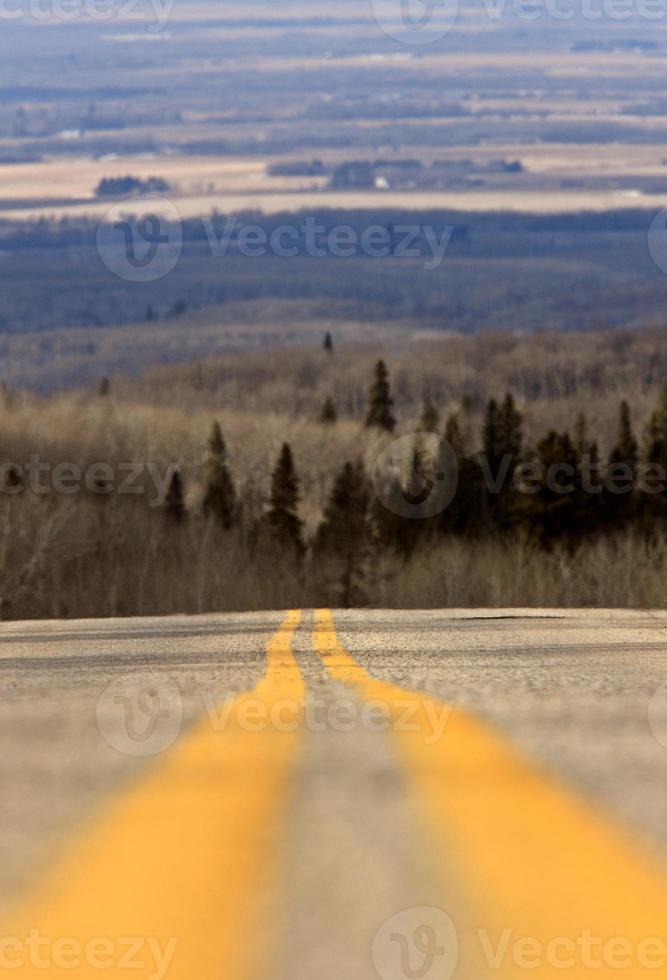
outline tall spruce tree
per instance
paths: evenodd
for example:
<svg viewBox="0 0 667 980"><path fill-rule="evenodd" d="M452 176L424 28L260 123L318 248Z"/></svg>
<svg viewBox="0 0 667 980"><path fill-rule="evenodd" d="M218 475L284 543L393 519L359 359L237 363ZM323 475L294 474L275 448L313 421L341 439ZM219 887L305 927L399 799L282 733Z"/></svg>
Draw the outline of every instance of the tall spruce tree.
<svg viewBox="0 0 667 980"><path fill-rule="evenodd" d="M538 493L527 498L528 515L532 527L543 545L549 546L558 540L577 541L585 529L581 522L586 510L582 505L582 493L577 484L577 473L578 461L577 452L569 433L552 430L537 444L537 458L541 465L542 477ZM571 484L573 489L567 489Z"/></svg>
<svg viewBox="0 0 667 980"><path fill-rule="evenodd" d="M639 450L637 441L633 433L630 408L628 402L624 400L620 403L618 430L615 444L610 454L609 461L612 465L623 464L629 467L633 474L636 474L639 456Z"/></svg>
<svg viewBox="0 0 667 980"><path fill-rule="evenodd" d="M488 403L485 416L483 431L483 452L492 471L496 472L504 457L510 457L514 466L518 463L522 448L522 417L515 404L512 394L508 392L500 406L493 398Z"/></svg>
<svg viewBox="0 0 667 980"><path fill-rule="evenodd" d="M659 397L658 402L647 423L644 435L643 458L645 462L662 466L667 469L667 382Z"/></svg>
<svg viewBox="0 0 667 980"><path fill-rule="evenodd" d="M495 473L499 467L503 452L501 425L501 414L496 400L492 399L488 402L485 414L482 434L483 454L490 470Z"/></svg>
<svg viewBox="0 0 667 980"><path fill-rule="evenodd" d="M610 523L612 530L629 522L637 516L639 504L636 492L636 483L639 461L639 447L632 429L630 408L626 400L620 403L618 427L616 441L609 456L605 500L606 505L604 517Z"/></svg>
<svg viewBox="0 0 667 980"><path fill-rule="evenodd" d="M265 518L265 522L274 541L289 554L300 559L305 551L302 533L303 524L298 514L298 507L300 499L299 483L290 446L284 443L279 458L272 474L269 507Z"/></svg>
<svg viewBox="0 0 667 980"><path fill-rule="evenodd" d="M219 526L226 530L232 527L236 514L236 494L234 485L227 461L227 450L219 423L217 421L213 423L208 442L204 465L204 471L205 493L203 503L203 512L206 517L215 519Z"/></svg>
<svg viewBox="0 0 667 980"><path fill-rule="evenodd" d="M516 522L520 503L512 478L515 470L521 459L523 438L522 429L522 417L516 406L512 394L508 392L500 406L493 398L489 401L485 416L483 432L483 454L479 464L486 482L485 505L488 517L498 527L506 529Z"/></svg>
<svg viewBox="0 0 667 980"><path fill-rule="evenodd" d="M379 360L375 366L374 380L369 392L369 406L365 424L369 427L377 427L390 432L394 431L396 424L396 420L392 414L393 402L390 391L389 376L387 368L383 360Z"/></svg>
<svg viewBox="0 0 667 980"><path fill-rule="evenodd" d="M181 474L179 470L175 470L171 479L163 507L163 513L168 520L174 523L182 523L186 516L184 483Z"/></svg>
<svg viewBox="0 0 667 980"><path fill-rule="evenodd" d="M362 462L353 463L346 462L336 478L324 514L324 518L318 530L314 545L315 556L324 558L323 565L333 567L336 580L336 600L344 607L359 605L367 601L366 584L367 566L371 548L372 528L370 510L371 492Z"/></svg>
<svg viewBox="0 0 667 980"><path fill-rule="evenodd" d="M611 511L614 507L614 503L608 501L605 493L603 472L601 472L599 447L596 440L591 440L589 436L589 425L585 413L580 412L575 420L573 446L577 462L576 489L574 497L577 506L576 511L572 511L572 524L582 534L587 534L599 529L609 517Z"/></svg>
<svg viewBox="0 0 667 980"><path fill-rule="evenodd" d="M581 412L576 417L574 428L574 446L579 460L582 461L589 453L590 448L588 440L588 422L585 413Z"/></svg>
<svg viewBox="0 0 667 980"><path fill-rule="evenodd" d="M645 428L640 461L646 465L644 480L651 492L642 494L636 503L642 516L642 521L648 534L661 530L667 518L667 494L664 489L667 472L667 383L665 383L655 408L651 414Z"/></svg>
<svg viewBox="0 0 667 980"><path fill-rule="evenodd" d="M511 455L514 466L518 463L521 455L523 438L522 427L522 417L516 406L512 394L508 392L505 397L499 411L500 441L501 455Z"/></svg>

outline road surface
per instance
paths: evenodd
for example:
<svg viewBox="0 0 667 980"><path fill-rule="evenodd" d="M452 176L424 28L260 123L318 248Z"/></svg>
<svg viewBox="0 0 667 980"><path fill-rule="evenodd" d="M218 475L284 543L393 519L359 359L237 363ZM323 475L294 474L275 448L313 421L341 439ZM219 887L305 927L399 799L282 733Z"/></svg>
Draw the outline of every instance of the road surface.
<svg viewBox="0 0 667 980"><path fill-rule="evenodd" d="M0 783L0 967L21 978L131 975L149 980L368 980L521 978L667 976L667 613L532 610L468 611L298 611L156 619L2 624L0 635Z"/></svg>

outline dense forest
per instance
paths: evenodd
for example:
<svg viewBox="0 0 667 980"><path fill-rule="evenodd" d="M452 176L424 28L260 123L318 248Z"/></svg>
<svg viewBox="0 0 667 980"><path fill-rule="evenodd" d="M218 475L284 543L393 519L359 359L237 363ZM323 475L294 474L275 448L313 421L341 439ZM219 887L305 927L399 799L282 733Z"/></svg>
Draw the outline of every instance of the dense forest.
<svg viewBox="0 0 667 980"><path fill-rule="evenodd" d="M155 370L136 382L103 378L97 388L45 398L4 389L2 415L5 434L1 512L4 617L153 614L298 605L661 605L667 566L667 390L650 352L661 343L661 331L633 335L606 332L589 343L589 360L573 358L579 374L572 374L565 337L545 334L533 339L470 338L379 356L377 351L340 347L329 333L318 350L285 351L271 366L259 354ZM524 364L523 383L484 390L507 380L506 367ZM293 406L279 404L279 379ZM310 395L296 406L292 397L305 387ZM536 383L551 376L551 389Z"/></svg>

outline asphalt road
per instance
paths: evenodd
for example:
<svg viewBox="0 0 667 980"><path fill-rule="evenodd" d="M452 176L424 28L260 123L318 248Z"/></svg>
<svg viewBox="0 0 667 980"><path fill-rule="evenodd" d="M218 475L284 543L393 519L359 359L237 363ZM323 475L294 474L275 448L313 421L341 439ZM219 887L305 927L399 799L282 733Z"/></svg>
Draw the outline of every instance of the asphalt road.
<svg viewBox="0 0 667 980"><path fill-rule="evenodd" d="M15 976L119 974L126 969L149 979L382 980L504 977L667 976L667 613L535 610L415 612L363 611L252 614L113 621L3 624L0 629L0 911L0 968L11 965ZM38 930L40 950L24 938Z"/></svg>

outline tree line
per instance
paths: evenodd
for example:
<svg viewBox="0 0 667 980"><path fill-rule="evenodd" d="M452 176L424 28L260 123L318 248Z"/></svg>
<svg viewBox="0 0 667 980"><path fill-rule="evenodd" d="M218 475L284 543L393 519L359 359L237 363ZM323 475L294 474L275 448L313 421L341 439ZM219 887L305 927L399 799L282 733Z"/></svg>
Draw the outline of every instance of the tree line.
<svg viewBox="0 0 667 980"><path fill-rule="evenodd" d="M461 561L477 561L478 586L500 555L528 554L533 568L550 567L550 602L561 561L573 567L590 555L586 581L592 578L591 554L598 545L621 555L623 539L634 554L660 554L667 530L667 385L662 391L640 437L635 432L628 402L620 403L616 436L604 455L582 415L571 431L554 429L529 444L522 414L512 394L486 402L479 433L472 432L470 404L445 414L427 397L418 422L400 426L387 365L376 362L363 416L365 458L338 459L319 514L313 519L311 492L304 492L299 445L285 442L276 454L267 490L234 469L220 422L213 421L198 470L167 467L158 498L126 496L109 485L75 495L34 492L16 464L3 465L5 497L0 510L0 552L4 577L0 611L13 607L19 615L94 615L139 612L280 606L307 598L310 604L364 605L391 591L402 597L401 582L418 581L421 569L447 569L460 577ZM322 432L338 425L334 391L317 416ZM110 382L100 384L97 398L109 398ZM331 337L325 338L326 356L336 356ZM478 556L496 555L483 572ZM452 493L438 496L453 472Z"/></svg>
<svg viewBox="0 0 667 980"><path fill-rule="evenodd" d="M407 559L447 535L480 540L490 537L526 536L546 550L560 544L573 549L584 539L635 528L648 537L664 526L667 515L667 383L648 421L641 444L634 432L628 402L620 402L615 442L605 459L582 414L572 432L551 429L533 446L526 445L521 414L510 392L502 400L490 399L485 409L479 448L475 448L460 411L451 412L443 423L437 406L427 398L404 465L373 474L361 458L344 461L334 478L318 529L307 541L300 509L300 481L293 451L287 442L282 447L271 476L270 491L263 515L247 533L246 542L250 555L261 551L268 543L297 574L324 575L336 591L335 599L345 605L364 603L367 584L383 551ZM244 523L243 502L239 500L220 424L214 422L205 453L203 515L226 532ZM369 390L365 427L387 435L388 442L398 426L387 365L379 360ZM449 466L454 460L456 491L434 515L429 508L429 497L446 474L437 471L443 465L439 447L447 447ZM167 518L177 524L188 520L183 479L176 471L163 507ZM326 399L319 421L324 426L337 424L334 398ZM332 338L326 336L324 348L333 355Z"/></svg>

